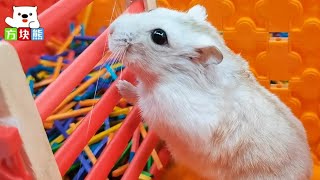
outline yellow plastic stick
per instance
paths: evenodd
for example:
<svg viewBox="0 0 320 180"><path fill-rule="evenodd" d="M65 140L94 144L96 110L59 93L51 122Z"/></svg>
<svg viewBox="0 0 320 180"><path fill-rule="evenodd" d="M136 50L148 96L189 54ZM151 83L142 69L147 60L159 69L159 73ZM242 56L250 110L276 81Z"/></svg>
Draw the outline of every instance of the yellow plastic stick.
<svg viewBox="0 0 320 180"><path fill-rule="evenodd" d="M97 80L100 76L106 72L106 71L105 67L104 69L100 69L102 70L94 76L92 77L88 80L82 84L74 91L67 96L64 100L57 108L55 111L58 110L67 103L69 102L76 96L80 93L87 89L90 85L96 81L97 81Z"/></svg>
<svg viewBox="0 0 320 180"><path fill-rule="evenodd" d="M140 180L152 180L152 178L146 175L142 174L140 174L139 179Z"/></svg>
<svg viewBox="0 0 320 180"><path fill-rule="evenodd" d="M122 123L122 122L118 124L104 131L103 131L96 135L92 137L88 144L90 145L100 141L101 140L106 136L107 136L111 133L115 132L116 131L121 127Z"/></svg>
<svg viewBox="0 0 320 180"><path fill-rule="evenodd" d="M40 59L40 64L44 65L45 66L52 67L56 67L57 65L57 63L55 62L53 62L45 60ZM67 64L63 63L62 66L63 64L63 66Z"/></svg>
<svg viewBox="0 0 320 180"><path fill-rule="evenodd" d="M89 147L90 146L85 146L84 150L88 157L92 163L93 164L94 164L98 161L97 160L95 156Z"/></svg>
<svg viewBox="0 0 320 180"><path fill-rule="evenodd" d="M65 139L63 135L59 135L59 136L50 142L51 145L55 143L60 143ZM73 128L69 128L66 132L69 136L79 124L80 126L81 121L78 121L75 125L75 127Z"/></svg>
<svg viewBox="0 0 320 180"><path fill-rule="evenodd" d="M71 43L75 35L76 37L77 33L78 35L81 29L81 27L79 24L74 30L68 37L65 42L59 49L57 52L57 54L61 54L62 53L66 50Z"/></svg>
<svg viewBox="0 0 320 180"><path fill-rule="evenodd" d="M92 7L94 2L92 2L86 7L83 20L83 25L86 31L88 23L91 13L92 9Z"/></svg>
<svg viewBox="0 0 320 180"><path fill-rule="evenodd" d="M95 156L87 144L84 148L84 150L88 157L92 163L93 164L95 164L97 160ZM70 129L71 127L74 131L76 128L76 127L74 123L71 123L70 125Z"/></svg>
<svg viewBox="0 0 320 180"><path fill-rule="evenodd" d="M119 116L119 115L128 114L130 110L130 108L123 108L123 109L116 111L115 111L109 114L111 115L108 116L112 117Z"/></svg>
<svg viewBox="0 0 320 180"><path fill-rule="evenodd" d="M42 71L40 72L36 75L40 78L46 78L50 75L45 71Z"/></svg>
<svg viewBox="0 0 320 180"><path fill-rule="evenodd" d="M72 102L71 102L68 104L57 113L64 113L69 111L73 106L77 104L78 103L74 101Z"/></svg>

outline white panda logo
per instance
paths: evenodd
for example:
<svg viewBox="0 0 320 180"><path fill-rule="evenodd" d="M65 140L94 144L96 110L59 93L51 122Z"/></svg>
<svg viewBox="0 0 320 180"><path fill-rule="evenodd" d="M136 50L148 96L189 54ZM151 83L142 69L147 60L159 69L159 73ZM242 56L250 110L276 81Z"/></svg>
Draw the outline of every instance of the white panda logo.
<svg viewBox="0 0 320 180"><path fill-rule="evenodd" d="M5 21L9 26L17 28L23 27L28 28L39 28L40 26L37 15L37 6L13 6L13 18L9 17L6 18Z"/></svg>

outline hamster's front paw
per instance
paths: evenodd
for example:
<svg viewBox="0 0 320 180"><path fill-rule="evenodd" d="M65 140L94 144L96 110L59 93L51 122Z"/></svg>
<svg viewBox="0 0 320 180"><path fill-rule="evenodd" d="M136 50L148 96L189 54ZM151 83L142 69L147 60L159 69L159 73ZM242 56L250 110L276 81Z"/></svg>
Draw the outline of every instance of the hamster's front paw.
<svg viewBox="0 0 320 180"><path fill-rule="evenodd" d="M29 27L32 28L39 28L40 26L39 22L35 21L33 21L29 23Z"/></svg>
<svg viewBox="0 0 320 180"><path fill-rule="evenodd" d="M137 92L136 87L127 81L125 80L119 80L117 84L116 85L122 97L126 99L129 103L134 104L136 103L137 99Z"/></svg>

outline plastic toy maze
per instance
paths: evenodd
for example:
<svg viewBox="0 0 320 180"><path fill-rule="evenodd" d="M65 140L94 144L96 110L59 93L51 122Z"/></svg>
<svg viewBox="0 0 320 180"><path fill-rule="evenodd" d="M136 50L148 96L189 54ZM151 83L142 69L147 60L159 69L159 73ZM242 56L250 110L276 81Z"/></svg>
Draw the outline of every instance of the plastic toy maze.
<svg viewBox="0 0 320 180"><path fill-rule="evenodd" d="M0 80L0 92L7 100L2 106L8 108L8 113L0 111L0 118L9 114L17 119L22 125L10 127L2 126L0 119L0 132L4 132L0 137L0 162L0 179L14 179L19 177L23 179L43 178L51 180L60 177L64 179L122 179L126 180L139 179L143 180L158 179L162 173L166 171L170 158L168 150L160 144L159 138L142 123L139 114L139 109L121 97L115 85L117 80L124 79L134 84L135 80L134 74L109 53L107 45L108 25L118 16L123 13L138 13L158 6L184 10L196 4L201 4L207 7L209 21L218 28L230 48L247 59L253 72L261 84L274 93L287 104L303 124L306 130L314 163L314 172L313 179L320 179L320 60L319 44L320 40L320 3L313 1L285 0L258 0L245 2L232 0L209 1L197 0L162 0L154 1L87 0L71 1L65 0L55 1L8 1L0 2L0 43L7 41L10 45L0 45L0 72L7 72L9 79ZM40 27L34 33L28 28L10 28L1 20L12 15L12 6L23 6L38 6ZM24 105L31 110L14 109L20 102L12 96L9 87L17 87L18 78L26 80L28 87L20 89L29 93L22 96L30 96L29 105ZM188 176L188 171L172 171L176 177ZM28 40L19 37L19 30L28 30ZM17 66L8 67L11 61L14 65L15 59L19 59ZM28 123L29 128L23 125L27 121L34 123ZM16 52L19 56L12 55L11 51ZM9 159L12 165L4 163ZM37 107L32 107L34 100ZM47 167L51 172L44 172ZM2 63L2 56L6 61ZM21 62L24 73L20 67Z"/></svg>

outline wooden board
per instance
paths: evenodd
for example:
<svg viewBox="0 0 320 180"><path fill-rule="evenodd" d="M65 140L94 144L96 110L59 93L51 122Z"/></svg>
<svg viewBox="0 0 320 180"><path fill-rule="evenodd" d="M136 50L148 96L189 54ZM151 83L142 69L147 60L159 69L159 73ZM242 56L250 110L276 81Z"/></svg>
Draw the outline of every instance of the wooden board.
<svg viewBox="0 0 320 180"><path fill-rule="evenodd" d="M21 66L19 58L14 48L6 42L0 42L0 95L0 117L2 125L16 126L18 129L23 142L23 148L28 159L24 161L29 162L36 179L43 180L57 180L62 179L53 155L39 115L35 105L34 100L30 92L25 75Z"/></svg>

